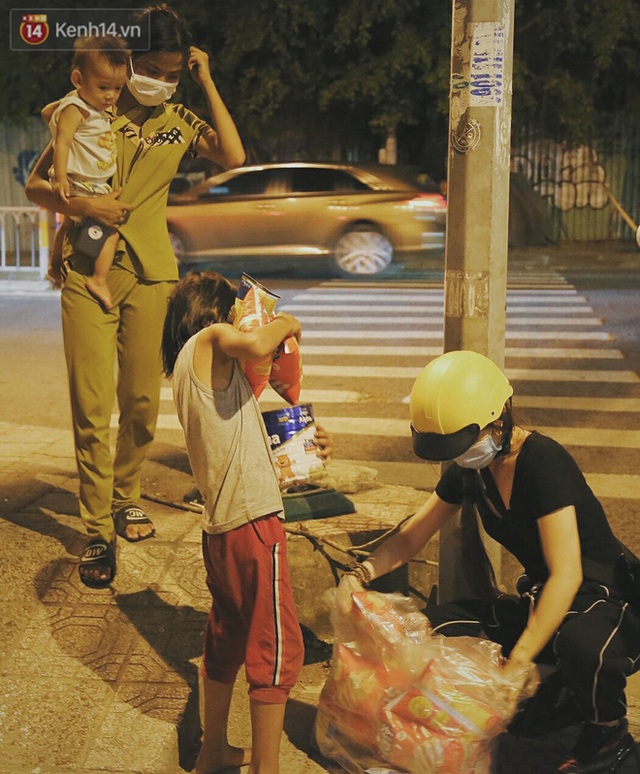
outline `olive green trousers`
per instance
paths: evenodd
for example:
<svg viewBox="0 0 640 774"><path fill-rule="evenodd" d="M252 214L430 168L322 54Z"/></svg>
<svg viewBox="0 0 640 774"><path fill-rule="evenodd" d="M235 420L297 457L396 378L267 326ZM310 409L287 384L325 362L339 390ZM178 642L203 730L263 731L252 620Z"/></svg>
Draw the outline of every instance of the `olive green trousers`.
<svg viewBox="0 0 640 774"><path fill-rule="evenodd" d="M161 351L162 329L167 307L167 300L174 282L146 282L128 271L114 267L109 273L108 282L114 306L108 313L85 288L85 274L70 270L62 291L62 326L70 392L76 458L80 482L79 491L80 514L90 536L110 540L114 533L112 512L125 505L135 503L140 496L141 467L155 433L162 380ZM118 411L117 433L113 455L110 440L111 417L116 396Z"/></svg>

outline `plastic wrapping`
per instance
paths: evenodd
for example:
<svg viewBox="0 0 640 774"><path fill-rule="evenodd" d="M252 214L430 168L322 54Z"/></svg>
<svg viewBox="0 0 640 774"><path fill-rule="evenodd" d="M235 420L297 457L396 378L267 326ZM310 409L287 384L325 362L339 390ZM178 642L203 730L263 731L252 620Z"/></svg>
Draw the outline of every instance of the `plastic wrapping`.
<svg viewBox="0 0 640 774"><path fill-rule="evenodd" d="M273 354L260 359L243 362L243 369L256 398L258 399L269 382L274 390L290 404L295 405L299 400L302 378L302 363L298 343L294 337L288 337L281 343ZM250 331L271 321L275 316L276 304L280 297L247 275L243 274L234 307L234 326L243 331Z"/></svg>
<svg viewBox="0 0 640 774"><path fill-rule="evenodd" d="M320 751L354 774L380 770L418 774L488 774L494 742L514 715L520 699L535 691L534 667L526 668L506 680L500 646L489 641L466 637L447 638L431 633L427 619L409 599L399 594L383 594L367 591L352 595L353 606L350 611L341 610L336 603L336 592L332 592L332 621L336 638L330 675L320 696L315 732Z"/></svg>

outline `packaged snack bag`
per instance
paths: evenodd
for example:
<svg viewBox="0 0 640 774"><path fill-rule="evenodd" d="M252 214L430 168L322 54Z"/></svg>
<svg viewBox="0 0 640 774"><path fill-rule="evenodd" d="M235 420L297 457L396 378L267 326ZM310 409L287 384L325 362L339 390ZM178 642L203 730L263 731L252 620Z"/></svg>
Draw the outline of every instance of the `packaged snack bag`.
<svg viewBox="0 0 640 774"><path fill-rule="evenodd" d="M315 439L316 428L312 404L304 404L265 412L261 412L274 458L281 491L285 491L293 484L307 483L321 475L325 469L325 463L317 454L318 448Z"/></svg>
<svg viewBox="0 0 640 774"><path fill-rule="evenodd" d="M258 327L266 324L273 319L278 296L269 291L249 276L244 274L238 290L234 307L234 326L242 331L251 331ZM244 361L241 366L257 400L268 383L271 374L272 356L270 355L258 360Z"/></svg>
<svg viewBox="0 0 640 774"><path fill-rule="evenodd" d="M301 355L297 340L289 336L278 348L274 354L271 373L269 383L274 390L291 405L295 406L299 400L303 376Z"/></svg>
<svg viewBox="0 0 640 774"><path fill-rule="evenodd" d="M273 355L261 359L243 362L244 372L256 398L260 396L266 384L270 383L274 390L289 403L293 405L298 404L303 374L300 350L295 337L288 337L278 347ZM250 331L271 321L275 316L276 304L280 297L266 288L248 275L243 274L234 307L234 326L243 331Z"/></svg>
<svg viewBox="0 0 640 774"><path fill-rule="evenodd" d="M430 629L428 620L423 614L416 610L413 602L400 594L384 594L372 591L353 594L353 609L347 625L353 627L351 634L356 640L361 651L373 659L380 659L391 669L400 673L417 677L423 670L429 657L426 648L430 641Z"/></svg>
<svg viewBox="0 0 640 774"><path fill-rule="evenodd" d="M383 665L360 655L347 645L338 643L333 656L331 673L332 679L326 683L326 692L320 703L334 705L340 709L354 713L362 718L375 717L387 698L390 690L395 694L399 690L397 686L404 683L403 675L388 669Z"/></svg>

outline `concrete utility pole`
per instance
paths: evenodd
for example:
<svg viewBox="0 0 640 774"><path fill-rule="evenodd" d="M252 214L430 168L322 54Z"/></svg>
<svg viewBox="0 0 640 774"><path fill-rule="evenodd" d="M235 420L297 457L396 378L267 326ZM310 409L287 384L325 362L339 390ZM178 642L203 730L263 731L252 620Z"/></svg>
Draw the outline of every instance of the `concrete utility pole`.
<svg viewBox="0 0 640 774"><path fill-rule="evenodd" d="M453 0L448 171L448 216L446 245L444 351L467 349L483 353L503 368L505 337L512 73L514 0ZM465 590L455 548L457 527L454 523L441 533L439 584L440 601L450 600ZM500 549L493 541L488 548L498 579L500 575Z"/></svg>

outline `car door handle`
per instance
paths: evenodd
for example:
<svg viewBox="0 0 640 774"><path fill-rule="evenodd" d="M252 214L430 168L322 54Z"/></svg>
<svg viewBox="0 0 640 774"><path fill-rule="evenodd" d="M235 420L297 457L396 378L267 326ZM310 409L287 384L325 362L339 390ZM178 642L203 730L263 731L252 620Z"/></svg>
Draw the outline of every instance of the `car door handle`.
<svg viewBox="0 0 640 774"><path fill-rule="evenodd" d="M256 205L256 208L260 210L271 210L275 209L275 205L273 204L268 204L264 203L266 204L260 204Z"/></svg>

